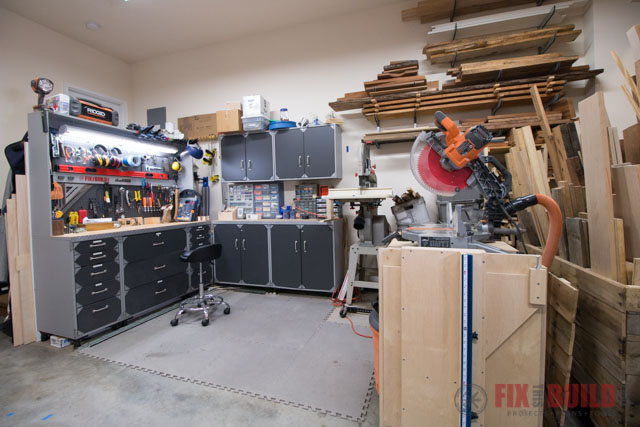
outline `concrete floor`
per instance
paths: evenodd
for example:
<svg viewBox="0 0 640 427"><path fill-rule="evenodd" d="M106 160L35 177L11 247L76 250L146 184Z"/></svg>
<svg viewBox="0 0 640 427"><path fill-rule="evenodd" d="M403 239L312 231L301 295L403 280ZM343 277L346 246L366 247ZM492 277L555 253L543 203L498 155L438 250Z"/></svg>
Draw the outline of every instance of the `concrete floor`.
<svg viewBox="0 0 640 427"><path fill-rule="evenodd" d="M0 333L0 370L2 377L0 388L0 426L29 426L33 425L70 426L98 425L103 426L191 425L196 426L334 426L339 427L378 426L378 397L375 391L364 422L360 423L235 393L175 380L97 360L74 353L72 348L57 349L44 342L13 348L9 338ZM340 386L339 379L336 379L336 387Z"/></svg>

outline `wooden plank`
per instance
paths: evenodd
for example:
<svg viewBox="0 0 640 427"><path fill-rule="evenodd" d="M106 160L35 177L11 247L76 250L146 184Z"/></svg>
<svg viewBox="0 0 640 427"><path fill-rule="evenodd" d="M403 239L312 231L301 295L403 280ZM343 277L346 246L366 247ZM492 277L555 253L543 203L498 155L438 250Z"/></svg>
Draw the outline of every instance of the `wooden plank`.
<svg viewBox="0 0 640 427"><path fill-rule="evenodd" d="M640 169L640 165L620 165L612 168L613 190L616 194L614 198L614 213L617 217L622 219L624 224L624 236L626 260L631 261L635 258L640 258L640 210Z"/></svg>
<svg viewBox="0 0 640 427"><path fill-rule="evenodd" d="M11 306L13 341L14 346L16 346L24 344L23 333L22 304L22 299L20 281L20 276L15 264L18 254L19 256L18 241L17 210L17 206L15 194L9 199L7 199L6 204L5 225L8 261L9 273Z"/></svg>
<svg viewBox="0 0 640 427"><path fill-rule="evenodd" d="M618 218L614 218L615 241L616 257L616 263L618 279L619 283L627 284L627 271L626 267L625 254L625 242L624 223L622 219Z"/></svg>
<svg viewBox="0 0 640 427"><path fill-rule="evenodd" d="M621 142L621 148L624 162L635 164L640 164L640 124L637 123L623 130L623 139Z"/></svg>
<svg viewBox="0 0 640 427"><path fill-rule="evenodd" d="M28 187L26 175L16 175L16 197L17 217L18 245L19 255L24 256L27 263L22 270L19 271L20 279L23 326L23 335L25 344L37 341L37 333L35 321L35 299L32 274L31 261L31 244L28 199Z"/></svg>
<svg viewBox="0 0 640 427"><path fill-rule="evenodd" d="M598 233L590 233L590 256L592 269L596 272L616 280L618 279L617 269L612 190L611 186L610 159L607 129L609 122L604 104L604 98L602 92L597 92L596 94L580 102L579 107L581 117L580 124L582 139L582 151L585 170L585 180L587 207L589 214L589 230L598 230Z"/></svg>
<svg viewBox="0 0 640 427"><path fill-rule="evenodd" d="M449 408L451 404L451 396L455 396L459 387L460 359L451 355L460 355L460 339L461 321L459 317L450 315L459 312L461 293L459 282L461 259L459 252L444 252L402 248L402 282L401 298L403 311L401 315L402 371L401 375L402 405L401 425L419 425L423 423L425 412L425 401L431 402L434 408ZM434 410L429 412L431 422L438 425L455 425L459 418L459 412L450 410ZM430 266L430 281L424 281L424 265ZM433 304L433 301L441 301L441 304ZM425 306L433 309L425 310Z"/></svg>
<svg viewBox="0 0 640 427"><path fill-rule="evenodd" d="M599 364L620 382L624 382L625 378L625 359L623 355L613 351L604 344L590 331L579 325L576 328L576 337L574 345L574 359L584 366L589 366L595 363Z"/></svg>
<svg viewBox="0 0 640 427"><path fill-rule="evenodd" d="M549 151L552 167L556 181L566 181L571 182L572 178L568 172L566 162L567 155L563 144L559 143L556 140L552 132L544 110L544 107L537 86L532 86L530 90L533 103L535 109L540 123L541 130L547 144Z"/></svg>
<svg viewBox="0 0 640 427"><path fill-rule="evenodd" d="M584 219L572 217L565 218L569 256L569 261L583 267L590 267L589 249L588 222Z"/></svg>
<svg viewBox="0 0 640 427"><path fill-rule="evenodd" d="M629 311L640 312L640 288L633 286L627 286L595 272L591 269L584 268L563 259L556 257L550 269L551 272L570 281L573 285L578 287L580 294L586 293L615 309L622 312ZM530 253L539 254L543 253L541 249L527 244L527 249Z"/></svg>
<svg viewBox="0 0 640 427"><path fill-rule="evenodd" d="M574 323L578 302L578 289L571 284L568 280L559 277L549 272L548 291L548 301L551 306L570 323Z"/></svg>

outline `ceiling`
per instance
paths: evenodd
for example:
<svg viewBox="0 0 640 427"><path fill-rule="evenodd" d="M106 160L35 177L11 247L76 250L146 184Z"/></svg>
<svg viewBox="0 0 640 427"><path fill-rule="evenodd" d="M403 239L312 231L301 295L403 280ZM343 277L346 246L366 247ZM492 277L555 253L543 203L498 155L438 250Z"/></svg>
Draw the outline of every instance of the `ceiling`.
<svg viewBox="0 0 640 427"><path fill-rule="evenodd" d="M130 63L181 50L209 45L219 41L237 38L375 7L400 1L396 0L127 0L0 0L0 6L67 36ZM91 31L85 26L91 20L101 25L99 31Z"/></svg>

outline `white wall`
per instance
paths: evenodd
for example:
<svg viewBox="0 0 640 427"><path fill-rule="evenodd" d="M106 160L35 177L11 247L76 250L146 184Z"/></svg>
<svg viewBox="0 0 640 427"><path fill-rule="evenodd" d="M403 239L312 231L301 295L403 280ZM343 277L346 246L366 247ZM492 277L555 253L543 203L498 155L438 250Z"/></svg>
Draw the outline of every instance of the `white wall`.
<svg viewBox="0 0 640 427"><path fill-rule="evenodd" d="M129 109L133 108L131 92L131 65L105 54L4 9L0 9L0 148L21 139L27 128L27 116L37 101L37 95L30 89L30 81L35 77L47 77L54 82L54 94L63 92L65 82L87 89L127 101ZM3 152L0 152L0 194L3 194L8 165Z"/></svg>
<svg viewBox="0 0 640 427"><path fill-rule="evenodd" d="M626 33L633 25L640 24L640 3L627 0L593 0L592 6L585 16L585 26L584 30L587 41L587 50L584 59L594 68L603 68L604 72L598 76L590 94L596 91L604 91L605 105L612 126L617 127L619 135L622 138L622 130L636 123L636 117L620 86L626 83L611 54L611 50L615 50L631 75L635 75L635 61L640 59L640 52L634 51L627 40Z"/></svg>
<svg viewBox="0 0 640 427"><path fill-rule="evenodd" d="M421 51L425 41L426 28L415 22L403 23L400 19L400 11L414 3L410 1L255 36L182 52L138 63L133 65L135 110L134 119L145 122L147 108L166 106L168 119L175 122L178 117L213 112L225 108L225 101L239 101L243 95L260 94L270 101L272 110L277 111L282 107L288 107L292 121L310 113L317 114L322 121L331 110L327 103L349 92L362 90L362 82L373 79L390 60L423 59ZM402 193L407 186L419 188L408 169L409 144L402 144L394 147L388 146L372 155L378 167L380 186L393 186L395 193ZM345 123L342 127L343 151L343 178L339 186L358 186L355 174L359 166L361 138L365 132L375 131L375 124L369 123L358 111L343 115ZM219 184L215 184L212 203L218 202L214 209L219 209ZM291 201L293 184L287 184L287 197Z"/></svg>

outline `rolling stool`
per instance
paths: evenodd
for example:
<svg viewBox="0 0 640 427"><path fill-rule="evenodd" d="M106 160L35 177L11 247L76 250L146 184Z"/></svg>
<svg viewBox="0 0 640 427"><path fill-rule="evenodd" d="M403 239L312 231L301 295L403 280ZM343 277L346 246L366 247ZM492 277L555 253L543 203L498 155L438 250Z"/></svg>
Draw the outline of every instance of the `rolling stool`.
<svg viewBox="0 0 640 427"><path fill-rule="evenodd" d="M217 295L204 293L203 274L203 263L210 262L220 257L221 253L221 244L212 244L199 247L199 248L183 252L180 256L180 260L187 263L195 262L199 263L199 275L200 279L198 295L187 299L181 303L178 311L174 319L170 322L171 326L176 326L180 318L184 312L202 312L203 315L202 326L207 326L209 323L209 309L218 305L225 305L224 314L229 315L231 310L229 304L225 302L222 297Z"/></svg>

